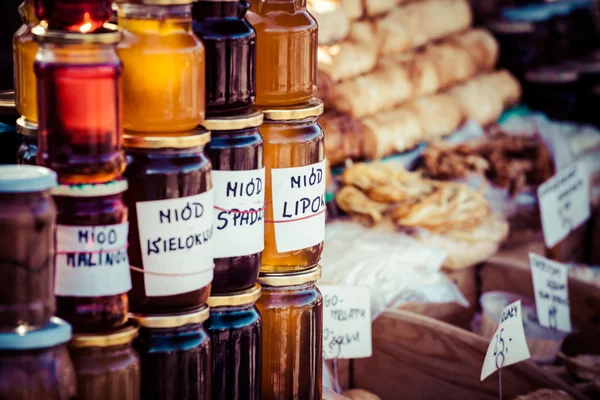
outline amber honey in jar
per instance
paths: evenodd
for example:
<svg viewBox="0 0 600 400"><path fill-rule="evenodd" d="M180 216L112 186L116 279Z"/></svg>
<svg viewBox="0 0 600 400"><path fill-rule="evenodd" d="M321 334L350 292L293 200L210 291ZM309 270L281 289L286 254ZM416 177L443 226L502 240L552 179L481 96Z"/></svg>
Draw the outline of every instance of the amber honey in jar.
<svg viewBox="0 0 600 400"><path fill-rule="evenodd" d="M208 301L210 308L210 318L207 323L207 329L211 338L212 360L212 400L242 399L255 400L261 399L261 378L262 322L260 314L254 305L261 293L260 285L256 284L253 288L243 291L211 296Z"/></svg>
<svg viewBox="0 0 600 400"><path fill-rule="evenodd" d="M256 104L262 106L279 106L294 105L310 100L316 91L317 79L317 20L306 10L306 0L252 0L247 18L254 28L257 35L256 68Z"/></svg>
<svg viewBox="0 0 600 400"><path fill-rule="evenodd" d="M259 129L264 141L264 162L266 170L265 202L265 246L262 256L261 272L277 272L299 270L310 268L319 262L323 248L325 225L325 171L324 132L316 120L323 110L323 102L315 99L303 106L264 110L265 121Z"/></svg>
<svg viewBox="0 0 600 400"><path fill-rule="evenodd" d="M118 23L125 30L124 39L118 46L118 54L126 67L123 73L124 129L128 131L149 132L174 132L192 130L204 120L205 110L205 51L201 40L192 32L191 6L192 0L119 0Z"/></svg>
<svg viewBox="0 0 600 400"><path fill-rule="evenodd" d="M203 149L210 140L210 132L199 128L191 132L160 134L126 134L124 138L128 164L125 174L131 185L125 196L130 212L129 254L133 287L129 295L132 312L148 314L179 312L195 309L205 303L209 295L214 269L212 254L213 237L213 197L211 171L211 164Z"/></svg>
<svg viewBox="0 0 600 400"><path fill-rule="evenodd" d="M71 337L71 327L65 322L53 316L49 323L36 330L21 332L12 332L0 333L0 399L36 400L40 399L49 400L71 400L76 398L77 392L75 373L66 346Z"/></svg>
<svg viewBox="0 0 600 400"><path fill-rule="evenodd" d="M140 356L142 372L142 400L186 400L190 399L201 400L211 400L211 345L209 336L203 326L209 315L208 307L204 306L202 308L183 314L145 316L137 314L131 315L140 325L139 337L134 341L134 346Z"/></svg>
<svg viewBox="0 0 600 400"><path fill-rule="evenodd" d="M22 140L17 152L17 164L26 165L36 165L37 161L36 158L37 154L38 132L38 128L37 124L27 121L23 116L17 120L17 133L21 136Z"/></svg>
<svg viewBox="0 0 600 400"><path fill-rule="evenodd" d="M139 357L132 346L132 342L139 332L136 323L130 322L124 327L118 330L104 334L75 334L69 344L69 350L77 378L78 400L140 400L141 382L141 367Z"/></svg>
<svg viewBox="0 0 600 400"><path fill-rule="evenodd" d="M111 0L36 0L36 13L38 18L50 29L81 33L88 33L95 32L101 29L104 23L108 22L111 17Z"/></svg>
<svg viewBox="0 0 600 400"><path fill-rule="evenodd" d="M309 270L290 273L261 274L259 281L262 287L262 293L257 303L263 322L262 371L261 399L266 400L293 399L314 400L322 398L322 349L323 299L315 284L321 276L321 267L317 266Z"/></svg>
<svg viewBox="0 0 600 400"><path fill-rule="evenodd" d="M72 324L74 332L105 332L119 327L126 323L129 310L127 293L131 288L127 250L128 230L128 210L123 200L123 194L127 189L127 183L124 179L101 184L61 185L54 189L53 194L58 210L56 237L56 268L54 289L57 301L57 315Z"/></svg>
<svg viewBox="0 0 600 400"><path fill-rule="evenodd" d="M205 126L210 129L212 138L207 150L213 167L212 175L214 188L214 233L213 254L215 266L215 274L212 286L212 293L234 292L250 288L256 283L261 265L261 254L264 247L264 211L265 189L265 171L263 163L263 143L258 127L263 123L263 116L261 112L253 110L237 116L209 119L205 121Z"/></svg>
<svg viewBox="0 0 600 400"><path fill-rule="evenodd" d="M32 166L8 166L0 166L0 244L0 269L2 276L0 280L0 331L13 330L21 326L38 328L47 324L55 311L55 301L53 291L54 257L54 235L56 220L56 208L49 191L56 185L56 173L45 168Z"/></svg>
<svg viewBox="0 0 600 400"><path fill-rule="evenodd" d="M37 104L36 81L34 70L34 62L38 49L38 44L33 40L32 29L38 22L35 15L34 0L25 0L19 8L19 11L23 20L23 24L13 36L13 49L15 90L16 98L16 106L19 113L29 122L37 123Z"/></svg>
<svg viewBox="0 0 600 400"><path fill-rule="evenodd" d="M200 0L193 4L194 31L202 40L206 49L206 95L207 117L213 117L219 115L231 115L243 112L253 104L255 95L255 70L256 32L244 17L250 5L248 0Z"/></svg>
<svg viewBox="0 0 600 400"><path fill-rule="evenodd" d="M83 34L46 31L40 25L33 29L34 38L41 44L35 62L35 71L37 79L39 134L38 164L56 170L60 183L69 184L107 182L120 177L126 165L121 146L122 135L121 90L121 64L114 47L121 37L121 32L113 25L108 24L95 34Z"/></svg>

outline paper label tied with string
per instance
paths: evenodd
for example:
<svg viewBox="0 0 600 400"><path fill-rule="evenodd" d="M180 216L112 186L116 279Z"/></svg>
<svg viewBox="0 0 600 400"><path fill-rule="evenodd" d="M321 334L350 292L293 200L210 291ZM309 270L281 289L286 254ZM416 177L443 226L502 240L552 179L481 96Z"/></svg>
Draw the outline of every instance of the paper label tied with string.
<svg viewBox="0 0 600 400"><path fill-rule="evenodd" d="M213 171L213 186L215 206L214 221L214 238L213 257L220 258L244 256L259 253L264 249L264 227L265 169L241 171Z"/></svg>
<svg viewBox="0 0 600 400"><path fill-rule="evenodd" d="M547 259L530 252L530 262L534 289L537 314L540 325L556 330L567 332L571 332L572 328L570 314L568 287L568 268L564 265Z"/></svg>
<svg viewBox="0 0 600 400"><path fill-rule="evenodd" d="M273 214L273 220L264 222L274 223L276 247L279 253L299 250L314 246L324 241L325 233L325 211L326 171L325 160L318 163L301 167L271 169Z"/></svg>
<svg viewBox="0 0 600 400"><path fill-rule="evenodd" d="M523 323L521 305L521 301L519 300L504 308L500 319L498 328L492 338L487 351L482 369L480 378L482 381L497 370L530 358L529 350L527 346Z"/></svg>
<svg viewBox="0 0 600 400"><path fill-rule="evenodd" d="M205 287L212 281L214 268L212 248L213 242L213 209L214 205L213 190L201 194L180 198L136 203L139 234L142 255L145 290L147 296L166 296L186 293ZM132 269L140 268L132 265Z"/></svg>
<svg viewBox="0 0 600 400"><path fill-rule="evenodd" d="M99 226L77 226L57 225L56 234L56 261L54 295L65 296L92 297L114 295L128 292L131 288L131 279L129 271L129 262L127 250L128 238L128 221L120 224Z"/></svg>
<svg viewBox="0 0 600 400"><path fill-rule="evenodd" d="M590 193L589 180L584 169L577 163L566 168L538 187L538 196L542 222L544 238L547 247L552 248L570 233L590 218Z"/></svg>

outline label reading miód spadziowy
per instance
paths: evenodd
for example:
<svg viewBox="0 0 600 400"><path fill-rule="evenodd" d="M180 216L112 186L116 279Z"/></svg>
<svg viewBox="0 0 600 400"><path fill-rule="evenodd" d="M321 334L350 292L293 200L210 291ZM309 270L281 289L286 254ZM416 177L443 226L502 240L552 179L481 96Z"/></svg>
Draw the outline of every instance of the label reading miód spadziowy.
<svg viewBox="0 0 600 400"><path fill-rule="evenodd" d="M259 253L264 249L264 230L265 168L260 169L241 171L219 171L213 170L213 185L215 204L214 224L213 253L214 258L222 258L244 256Z"/></svg>
<svg viewBox="0 0 600 400"><path fill-rule="evenodd" d="M302 167L271 169L272 188L273 218L277 251L281 253L298 250L314 246L324 241L325 231L325 193L326 187L325 178L325 160L318 163Z"/></svg>
<svg viewBox="0 0 600 400"><path fill-rule="evenodd" d="M187 293L207 286L213 279L212 237L213 233L213 192L211 190L205 193L182 198L142 202L136 203L136 208L144 274L145 290L147 296L167 296Z"/></svg>
<svg viewBox="0 0 600 400"><path fill-rule="evenodd" d="M60 296L89 297L109 296L128 292L131 288L131 281L129 269L129 261L127 251L128 229L129 223L125 222L120 224L103 226L76 226L58 225L56 233L57 244L55 286L55 295Z"/></svg>

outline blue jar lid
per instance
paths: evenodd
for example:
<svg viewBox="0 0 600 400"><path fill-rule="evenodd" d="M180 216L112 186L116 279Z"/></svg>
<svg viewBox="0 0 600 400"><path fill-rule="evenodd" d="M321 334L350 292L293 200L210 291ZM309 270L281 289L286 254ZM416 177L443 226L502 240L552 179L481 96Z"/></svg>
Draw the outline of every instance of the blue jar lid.
<svg viewBox="0 0 600 400"><path fill-rule="evenodd" d="M573 3L570 1L558 1L550 3L546 6L550 9L553 16L564 16L570 14L573 10Z"/></svg>
<svg viewBox="0 0 600 400"><path fill-rule="evenodd" d="M571 7L571 10L579 10L588 8L589 9L591 8L593 4L593 0L571 0L569 3Z"/></svg>
<svg viewBox="0 0 600 400"><path fill-rule="evenodd" d="M49 323L40 329L20 332L18 330L14 332L0 332L0 350L33 350L53 347L62 344L66 343L71 339L72 331L71 325L61 319L56 317L52 317Z"/></svg>
<svg viewBox="0 0 600 400"><path fill-rule="evenodd" d="M550 20L553 15L553 9L551 4L532 4L521 7L514 7L508 8L502 11L502 17L508 21L517 22L542 22Z"/></svg>
<svg viewBox="0 0 600 400"><path fill-rule="evenodd" d="M54 188L57 184L57 176L55 172L46 168L37 166L21 165L2 165L0 168L0 193L18 193L39 192Z"/></svg>

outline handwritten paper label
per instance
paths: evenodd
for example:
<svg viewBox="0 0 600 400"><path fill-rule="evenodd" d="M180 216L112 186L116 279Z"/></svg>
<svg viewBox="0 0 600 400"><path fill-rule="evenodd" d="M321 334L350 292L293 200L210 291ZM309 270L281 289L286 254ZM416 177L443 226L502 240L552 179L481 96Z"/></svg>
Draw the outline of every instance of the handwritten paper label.
<svg viewBox="0 0 600 400"><path fill-rule="evenodd" d="M147 296L166 296L186 293L207 286L213 279L213 262L212 249L214 196L212 190L204 193L183 198L142 202L136 204L139 234L144 274L145 290Z"/></svg>
<svg viewBox="0 0 600 400"><path fill-rule="evenodd" d="M129 223L125 222L121 224L102 226L74 226L58 225L56 232L56 254L55 295L62 296L87 297L108 296L128 292L131 288L131 282L127 250L128 230Z"/></svg>
<svg viewBox="0 0 600 400"><path fill-rule="evenodd" d="M552 248L570 233L590 218L590 190L588 177L585 173L585 169L577 163L568 167L538 187L538 196L545 242L547 247Z"/></svg>
<svg viewBox="0 0 600 400"><path fill-rule="evenodd" d="M530 358L530 354L527 345L523 325L521 306L521 301L519 300L505 307L502 313L498 328L495 333L489 345L481 372L481 382L496 370L519 362Z"/></svg>
<svg viewBox="0 0 600 400"><path fill-rule="evenodd" d="M341 359L371 357L372 352L370 300L369 287L358 287L340 286L318 285L323 297L323 351L325 359Z"/></svg>
<svg viewBox="0 0 600 400"><path fill-rule="evenodd" d="M273 212L273 221L267 221L275 224L275 236L277 251L281 253L298 250L314 246L324 241L325 231L325 192L326 188L325 177L325 160L318 163L302 167L271 169Z"/></svg>
<svg viewBox="0 0 600 400"><path fill-rule="evenodd" d="M530 252L530 259L538 320L541 325L555 330L559 330L565 332L571 332L572 328L570 316L570 312L568 290L568 270L566 266L537 255Z"/></svg>
<svg viewBox="0 0 600 400"><path fill-rule="evenodd" d="M259 253L264 249L264 195L265 168L256 170L240 171L213 171L213 179L215 203L213 257L217 258L236 257Z"/></svg>

